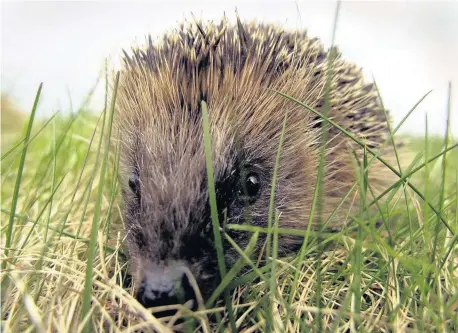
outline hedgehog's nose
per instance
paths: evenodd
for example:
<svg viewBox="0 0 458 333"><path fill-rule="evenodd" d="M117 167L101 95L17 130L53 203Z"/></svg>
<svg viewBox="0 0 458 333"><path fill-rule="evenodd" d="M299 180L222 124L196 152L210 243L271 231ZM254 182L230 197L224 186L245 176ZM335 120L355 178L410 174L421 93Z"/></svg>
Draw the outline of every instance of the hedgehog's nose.
<svg viewBox="0 0 458 333"><path fill-rule="evenodd" d="M144 306L148 308L151 307L179 304L183 304L189 300L193 300L192 305L193 309L196 305L194 291L189 282L185 274L184 273L179 281L171 281L175 283L164 283L159 285L152 283L151 279L148 280L148 276L145 277L136 295L137 300ZM155 317L160 317L172 315L176 312L174 311L163 311L159 313L155 313Z"/></svg>

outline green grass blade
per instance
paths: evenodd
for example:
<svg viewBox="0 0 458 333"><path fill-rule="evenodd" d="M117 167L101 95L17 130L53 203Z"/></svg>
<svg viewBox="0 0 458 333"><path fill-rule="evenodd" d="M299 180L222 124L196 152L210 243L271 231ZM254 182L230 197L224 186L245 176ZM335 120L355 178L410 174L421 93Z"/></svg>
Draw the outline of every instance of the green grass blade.
<svg viewBox="0 0 458 333"><path fill-rule="evenodd" d="M378 86L374 77L373 76L373 80L374 86L376 90L381 107L384 113L388 129L390 135L389 135L395 155L397 164L398 164L399 171L402 175L402 169L400 161L400 159L395 140L395 132L393 132L389 116L388 115L387 111L384 106L383 100L379 91ZM400 123L399 125L403 125L401 124L409 117L410 113L414 111L417 108L416 107L412 108L411 112L406 115ZM398 130L401 126L397 126Z"/></svg>
<svg viewBox="0 0 458 333"><path fill-rule="evenodd" d="M53 133L52 142L53 158L52 175L52 179L51 192L55 192L54 191L56 184L56 177L57 161L56 150L55 152L56 146L56 125L54 120L53 125ZM52 199L49 204L49 207L47 219L47 226L45 231L44 242L47 243L48 239L48 233L50 224L52 209Z"/></svg>
<svg viewBox="0 0 458 333"><path fill-rule="evenodd" d="M324 182L323 181L326 170L326 146L328 142L329 130L329 123L323 122L321 129L320 144L321 146L319 158L318 175L317 183L318 187L317 216L317 228L321 231L323 223L323 218L324 186ZM337 24L340 10L341 3L339 0L336 5L333 24L331 44L328 57L328 66L326 72L326 79L324 99L324 104L322 114L323 119L328 117L330 106L331 87L333 72L334 61L337 55L335 46L334 48L337 28ZM322 294L321 255L324 251L324 249L321 245L321 236L319 233L318 238L318 257L316 263L316 287L315 300L318 311L315 318L316 320L316 329L321 332L323 329L323 322L321 312L323 306L322 301Z"/></svg>
<svg viewBox="0 0 458 333"><path fill-rule="evenodd" d="M217 255L219 272L222 280L226 274L226 268L219 222L218 215L218 210L216 202L216 196L215 185L212 161L212 148L210 130L209 120L206 101L202 101L201 103L203 122L203 136L205 152L206 166L210 205L211 215L215 244ZM232 332L236 332L236 326L231 303L228 291L226 290L224 294L227 308L228 310L230 323Z"/></svg>
<svg viewBox="0 0 458 333"><path fill-rule="evenodd" d="M277 174L279 166L284 137L286 129L287 115L286 113L283 121L282 130L280 135L279 142L272 179L271 188L269 207L268 220L268 229L271 230L272 228L272 221L274 213L275 193L277 178ZM272 316L274 297L276 289L275 277L277 250L276 252L274 248L273 251L274 256L272 260L272 264L270 284L270 300L268 304L269 308L267 312L267 322L266 331L269 332L272 330L272 326L273 321ZM271 253L270 234L267 234L266 247L266 259L269 260ZM276 226L276 231L274 231L274 244L276 241L276 246L278 249L278 223Z"/></svg>
<svg viewBox="0 0 458 333"><path fill-rule="evenodd" d="M82 305L82 311L81 318L84 319L91 311L92 280L94 259L96 254L97 236L100 217L105 175L108 161L108 157L110 146L110 142L117 92L119 81L119 71L116 76L110 109L110 114L108 122L106 142L103 160L100 172L100 177L97 200L92 225L90 240L88 248L88 256L85 280L84 291ZM89 319L84 327L83 332L87 333L91 333L90 323Z"/></svg>
<svg viewBox="0 0 458 333"><path fill-rule="evenodd" d="M448 169L447 160L447 153L444 153L442 160L442 176L440 190L439 213L443 213L446 182L447 173ZM447 116L446 123L446 131L444 137L444 151L448 148L449 143L450 131L450 126L451 104L451 83L449 83L448 90ZM438 245L440 230L440 219L436 223L434 238L433 248L431 256L431 263L435 262L439 244ZM431 272L428 277L428 280L431 280ZM453 230L450 230L452 233L453 235Z"/></svg>
<svg viewBox="0 0 458 333"><path fill-rule="evenodd" d="M40 96L43 85L43 82L39 86L35 99L30 117L24 142L24 147L22 152L21 157L14 189L12 203L10 211L11 211L8 223L8 227L6 235L5 248L4 253L5 257L8 257L12 239L14 220L14 218L16 211L20 188L25 161L27 153L27 147L29 140ZM6 266L6 260L2 264L2 270L4 270Z"/></svg>
<svg viewBox="0 0 458 333"><path fill-rule="evenodd" d="M221 277L223 277L226 273L226 268L224 258L223 248L218 217L218 209L216 203L216 195L212 162L212 157L211 140L208 115L206 102L202 100L202 106L203 126L204 134L205 154L206 162L207 176L209 191L209 197L212 223L218 260L218 266Z"/></svg>
<svg viewBox="0 0 458 333"><path fill-rule="evenodd" d="M221 277L223 277L226 273L226 269L224 257L222 241L221 237L219 221L218 216L218 210L216 202L216 195L212 162L212 155L210 129L206 102L202 100L202 108L203 124L204 136L205 152L207 175L207 179L209 190L209 197L213 230L215 240L215 244L218 260L218 266Z"/></svg>

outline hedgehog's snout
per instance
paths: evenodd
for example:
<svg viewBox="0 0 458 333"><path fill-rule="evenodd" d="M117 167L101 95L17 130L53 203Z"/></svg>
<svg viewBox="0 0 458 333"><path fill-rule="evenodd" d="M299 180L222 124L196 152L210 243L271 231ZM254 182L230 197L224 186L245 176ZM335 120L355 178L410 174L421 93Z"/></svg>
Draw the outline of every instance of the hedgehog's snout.
<svg viewBox="0 0 458 333"><path fill-rule="evenodd" d="M178 304L182 304L192 299L194 305L196 304L194 291L190 284L185 272L185 266L171 264L171 265L163 267L155 266L144 272L144 276L136 295L137 300L145 307L151 307ZM155 315L161 316L171 315L170 311L165 311Z"/></svg>

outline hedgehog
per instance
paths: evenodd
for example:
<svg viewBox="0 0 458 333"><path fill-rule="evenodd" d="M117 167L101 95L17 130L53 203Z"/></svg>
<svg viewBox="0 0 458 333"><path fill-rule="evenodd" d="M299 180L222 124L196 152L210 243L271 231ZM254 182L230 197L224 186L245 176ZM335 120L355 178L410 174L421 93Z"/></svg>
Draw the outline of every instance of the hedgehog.
<svg viewBox="0 0 458 333"><path fill-rule="evenodd" d="M281 227L307 230L309 222L314 229L318 222L310 217L320 158L322 130L326 123L319 115L309 112L301 105L277 93L282 91L321 113L327 107L327 116L376 151L389 137L389 124L373 83L365 83L361 68L343 59L337 48L326 50L318 38L309 37L305 31L285 31L281 26L253 21L242 23L238 17L234 24L225 19L220 22L186 21L154 43L149 35L146 47L134 47L130 53L124 51L124 62L117 91L115 124L121 145L120 180L123 189L124 221L130 270L134 282L136 298L145 306L172 304L195 298L194 289L190 287L189 272L194 277L203 296L208 297L220 280L210 208L202 122L202 100L207 104L210 128L211 148L219 223L246 224L267 227L273 172L277 172L274 203ZM359 206L357 188L344 199L357 177L355 170L355 152L361 156L363 150L333 126L326 127L328 139L325 148L323 184L322 215L327 217L339 206L326 226L332 230L344 228L348 214ZM377 194L386 187L392 178L391 171L376 161L369 171L370 184ZM293 253L299 249L303 237L284 236L279 239L280 254ZM232 230L223 230L242 247L248 243L251 233ZM238 259L238 254L223 238L225 264L229 267ZM284 121L285 127L280 160L276 169L276 158ZM258 254L262 251L262 236L255 247ZM331 54L333 58L331 72L329 68Z"/></svg>

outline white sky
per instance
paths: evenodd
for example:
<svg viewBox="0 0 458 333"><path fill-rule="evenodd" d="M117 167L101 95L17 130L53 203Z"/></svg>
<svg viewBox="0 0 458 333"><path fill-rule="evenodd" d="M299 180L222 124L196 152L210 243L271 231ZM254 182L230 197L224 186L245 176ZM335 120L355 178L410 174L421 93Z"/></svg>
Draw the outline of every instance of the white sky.
<svg viewBox="0 0 458 333"><path fill-rule="evenodd" d="M261 21L279 23L289 28L298 27L308 29L309 35L321 37L327 48L330 44L336 2L326 1L182 1L115 2L2 2L1 83L2 93L9 93L23 110L30 110L39 82L44 82L42 100L38 111L40 115L48 116L57 110L69 110L69 92L75 108L79 105L95 83L106 57L113 60L120 54L121 48L127 48L135 43L142 43L149 32L154 37L159 35L166 29L174 28L179 20L191 17L191 12L205 19L220 19L224 12L231 20L235 18L236 6L242 19L256 19ZM433 91L402 127L402 132L424 134L426 111L428 115L430 133L444 134L446 114L448 81L452 81L452 126L454 134L458 133L458 1L434 2L367 1L363 2L342 2L339 18L336 41L345 58L362 66L369 80L374 74L386 106L392 113L396 125L412 106L429 90ZM93 106L103 105L103 83L96 94Z"/></svg>

